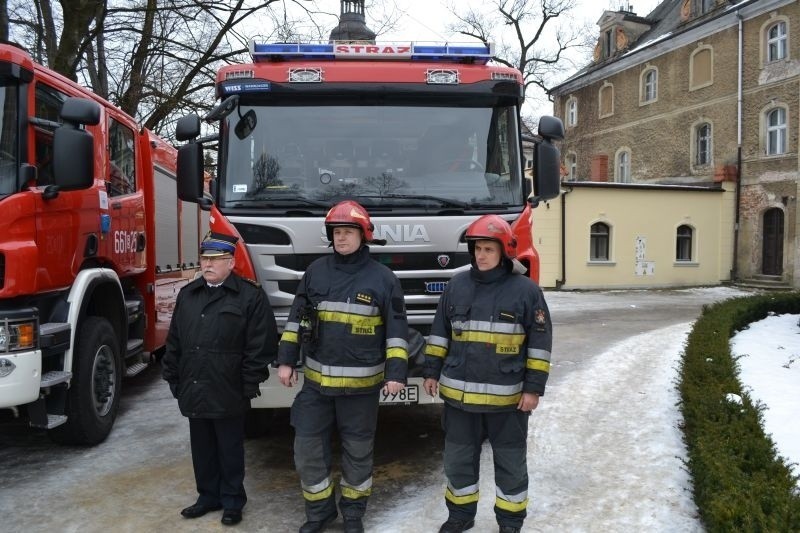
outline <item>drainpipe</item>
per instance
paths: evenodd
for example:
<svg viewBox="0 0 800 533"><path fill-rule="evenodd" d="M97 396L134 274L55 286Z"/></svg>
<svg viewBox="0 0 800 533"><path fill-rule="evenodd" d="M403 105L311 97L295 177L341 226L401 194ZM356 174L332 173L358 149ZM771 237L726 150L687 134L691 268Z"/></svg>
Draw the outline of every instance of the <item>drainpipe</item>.
<svg viewBox="0 0 800 533"><path fill-rule="evenodd" d="M740 218L741 186L742 182L742 115L743 93L743 18L737 9L736 14L738 21L738 50L737 73L737 161L735 203L735 215L733 249L733 262L731 272L731 281L735 281L738 277L738 249Z"/></svg>
<svg viewBox="0 0 800 533"><path fill-rule="evenodd" d="M566 219L566 195L573 190L571 189L562 191L561 196L561 270L561 279L556 280L556 288L559 289L565 284L566 280L566 233L565 229Z"/></svg>

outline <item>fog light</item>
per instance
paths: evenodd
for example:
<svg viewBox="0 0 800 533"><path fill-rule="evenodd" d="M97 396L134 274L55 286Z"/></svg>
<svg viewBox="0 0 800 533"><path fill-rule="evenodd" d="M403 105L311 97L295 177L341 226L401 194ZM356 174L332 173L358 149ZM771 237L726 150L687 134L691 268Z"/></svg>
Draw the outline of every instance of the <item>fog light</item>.
<svg viewBox="0 0 800 533"><path fill-rule="evenodd" d="M0 358L0 378L5 377L12 373L16 366L13 362L8 359L4 358Z"/></svg>

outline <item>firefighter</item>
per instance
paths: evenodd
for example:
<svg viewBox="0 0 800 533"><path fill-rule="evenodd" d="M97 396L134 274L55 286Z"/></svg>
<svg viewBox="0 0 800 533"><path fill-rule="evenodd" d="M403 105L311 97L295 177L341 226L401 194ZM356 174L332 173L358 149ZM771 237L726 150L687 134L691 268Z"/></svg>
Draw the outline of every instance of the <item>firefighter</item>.
<svg viewBox="0 0 800 533"><path fill-rule="evenodd" d="M373 237L374 227L366 210L355 201L343 201L331 208L325 219L326 234L333 247L334 254L317 259L310 265L301 279L279 347L279 380L289 388L297 383L296 367L302 350L304 358L304 382L293 403L290 421L295 430L294 455L296 467L300 477L307 521L299 528L301 533L321 532L338 517L331 471L331 439L334 428L338 430L342 450L339 510L344 518L344 531L350 533L363 532L363 518L372 486L373 449L380 390L393 395L405 387L408 366L407 323L404 300L399 281L389 268L371 259L368 244L384 244Z"/></svg>
<svg viewBox="0 0 800 533"><path fill-rule="evenodd" d="M526 464L528 419L544 391L549 372L552 332L548 308L538 285L519 272L525 269L515 260L516 244L509 224L498 215L484 215L469 225L466 235L472 268L453 277L441 297L426 346L423 387L431 397L438 393L445 403L442 417L445 434L444 464L447 483L444 499L450 515L440 529L440 533L457 533L473 528L479 496L479 468L482 442L488 438L493 452L496 492L494 510L501 533L515 533L521 531L528 501L528 477Z"/></svg>
<svg viewBox="0 0 800 533"><path fill-rule="evenodd" d="M244 454L244 416L251 399L259 395L259 384L269 376L268 365L276 358L278 338L275 318L264 291L254 282L245 279L232 272L235 262L234 255L237 237L209 232L200 245L200 264L202 276L184 286L178 295L168 334L165 353L162 360L163 378L167 381L183 415L189 418L191 451L198 496L196 503L182 510L182 517L197 518L215 510L223 509L222 524L234 525L242 521L242 510L247 500L243 483L245 471Z"/></svg>

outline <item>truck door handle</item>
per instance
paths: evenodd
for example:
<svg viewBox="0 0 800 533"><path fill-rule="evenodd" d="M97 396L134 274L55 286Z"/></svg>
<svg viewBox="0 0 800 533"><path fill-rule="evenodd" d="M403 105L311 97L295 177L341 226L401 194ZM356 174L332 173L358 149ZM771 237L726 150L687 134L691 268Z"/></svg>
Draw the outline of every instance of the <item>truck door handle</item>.
<svg viewBox="0 0 800 533"><path fill-rule="evenodd" d="M121 202L114 202L111 207L113 208L111 209L121 209L122 207L122 206Z"/></svg>

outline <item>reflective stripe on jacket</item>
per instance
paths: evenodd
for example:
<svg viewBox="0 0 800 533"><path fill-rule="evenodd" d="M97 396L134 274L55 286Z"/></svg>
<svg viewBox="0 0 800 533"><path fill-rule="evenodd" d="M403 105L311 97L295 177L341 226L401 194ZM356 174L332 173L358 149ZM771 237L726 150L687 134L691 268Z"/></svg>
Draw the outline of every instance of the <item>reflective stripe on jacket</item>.
<svg viewBox="0 0 800 533"><path fill-rule="evenodd" d="M515 410L523 392L543 395L549 372L552 337L552 327L548 309L540 288L527 277L509 272L501 266L491 271L481 272L474 268L453 277L441 298L426 346L424 376L439 380L439 393L443 400L457 407L472 411Z"/></svg>
<svg viewBox="0 0 800 533"><path fill-rule="evenodd" d="M294 365L298 362L304 329L313 328L315 338L302 346L305 359L305 380L325 394L342 394L371 392L381 387L385 380L405 383L408 363L407 322L403 296L399 281L391 270L371 259L368 247L363 245L360 251L348 256L336 254L318 259L309 266L300 282L280 344L278 363ZM316 325L302 323L303 310L310 306L316 310Z"/></svg>

